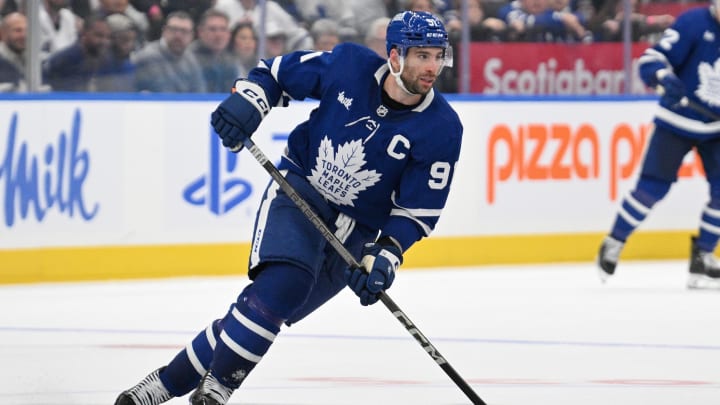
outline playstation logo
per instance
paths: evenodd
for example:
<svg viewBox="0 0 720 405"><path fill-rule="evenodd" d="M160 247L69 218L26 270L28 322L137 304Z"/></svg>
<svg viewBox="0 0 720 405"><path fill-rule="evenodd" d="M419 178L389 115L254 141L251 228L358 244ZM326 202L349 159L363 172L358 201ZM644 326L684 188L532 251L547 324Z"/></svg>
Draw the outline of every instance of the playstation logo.
<svg viewBox="0 0 720 405"><path fill-rule="evenodd" d="M210 138L209 151L209 165L208 172L189 184L183 191L183 199L192 205L201 206L207 206L212 213L219 216L232 210L252 194L252 184L246 180L232 175L238 165L238 154L234 153L223 147L214 129L210 128L209 134Z"/></svg>

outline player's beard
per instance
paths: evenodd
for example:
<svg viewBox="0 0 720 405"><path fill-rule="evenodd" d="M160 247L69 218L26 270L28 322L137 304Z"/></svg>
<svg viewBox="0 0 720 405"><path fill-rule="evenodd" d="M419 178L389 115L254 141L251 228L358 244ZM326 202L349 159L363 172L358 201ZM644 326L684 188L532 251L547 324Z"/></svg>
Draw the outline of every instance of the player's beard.
<svg viewBox="0 0 720 405"><path fill-rule="evenodd" d="M410 75L407 71L400 75L403 84L408 91L414 94L424 95L428 93L432 88L432 83L430 86L426 86L421 80L421 76L415 77L410 77ZM432 77L434 83L436 76Z"/></svg>

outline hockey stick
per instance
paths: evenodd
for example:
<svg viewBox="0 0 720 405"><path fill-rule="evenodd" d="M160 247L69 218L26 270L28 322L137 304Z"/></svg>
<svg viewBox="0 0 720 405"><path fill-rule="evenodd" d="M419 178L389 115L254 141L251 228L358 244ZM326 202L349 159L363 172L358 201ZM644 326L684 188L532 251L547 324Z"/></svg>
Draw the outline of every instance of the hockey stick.
<svg viewBox="0 0 720 405"><path fill-rule="evenodd" d="M249 137L242 143L247 149L279 185L282 189L320 232L349 266L356 268L362 267L350 252L346 249L342 243L310 206L287 181L275 166ZM487 405L454 369L410 319L385 292L379 292L379 298L395 317L444 371L466 395L474 405Z"/></svg>
<svg viewBox="0 0 720 405"><path fill-rule="evenodd" d="M706 117L711 119L714 121L720 121L720 115L710 110L702 105L690 100L686 97L683 97L680 101L679 105L687 107Z"/></svg>
<svg viewBox="0 0 720 405"><path fill-rule="evenodd" d="M714 121L720 121L720 115L710 110L702 105L688 99L688 97L683 97L678 103L680 106L687 107L706 117L711 119ZM657 95L663 96L665 92L664 88L661 85L656 88Z"/></svg>

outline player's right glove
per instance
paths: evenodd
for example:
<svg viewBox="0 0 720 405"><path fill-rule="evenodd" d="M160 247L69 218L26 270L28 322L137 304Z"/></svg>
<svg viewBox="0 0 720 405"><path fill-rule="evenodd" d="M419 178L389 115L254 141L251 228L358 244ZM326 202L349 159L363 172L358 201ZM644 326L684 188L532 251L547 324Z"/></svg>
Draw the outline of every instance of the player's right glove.
<svg viewBox="0 0 720 405"><path fill-rule="evenodd" d="M236 152L241 150L245 141L255 132L263 118L267 115L270 109L264 90L256 83L243 79L238 79L231 95L224 100L211 115L211 124L222 140L223 145Z"/></svg>
<svg viewBox="0 0 720 405"><path fill-rule="evenodd" d="M395 277L395 273L403 262L401 249L394 241L389 238L382 238L375 243L366 243L362 251L361 268L348 268L345 272L345 279L347 284L355 293L360 298L361 304L365 306L374 304L378 299L378 293L391 287Z"/></svg>
<svg viewBox="0 0 720 405"><path fill-rule="evenodd" d="M661 94L673 105L678 104L686 96L686 88L684 83L673 73L666 69L661 69L657 71L656 76L658 80L658 84L661 89Z"/></svg>

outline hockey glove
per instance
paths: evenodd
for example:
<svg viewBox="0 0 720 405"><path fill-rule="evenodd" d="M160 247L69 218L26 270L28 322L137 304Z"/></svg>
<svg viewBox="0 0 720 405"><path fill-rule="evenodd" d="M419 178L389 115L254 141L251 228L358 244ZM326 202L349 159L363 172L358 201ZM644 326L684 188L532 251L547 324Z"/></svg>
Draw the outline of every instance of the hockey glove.
<svg viewBox="0 0 720 405"><path fill-rule="evenodd" d="M660 88L660 92L673 106L681 102L681 100L685 97L686 91L685 84L673 73L665 69L659 69L656 74Z"/></svg>
<svg viewBox="0 0 720 405"><path fill-rule="evenodd" d="M229 148L234 152L239 152L243 146L243 142L253 134L262 120L268 113L270 109L264 90L256 83L243 79L238 79L235 84L232 94L223 101L211 115L211 124L222 140L223 145Z"/></svg>
<svg viewBox="0 0 720 405"><path fill-rule="evenodd" d="M348 268L345 272L345 280L348 285L360 299L361 304L365 306L375 304L378 299L378 293L391 287L395 277L395 273L402 262L402 253L400 247L393 241L389 238L382 238L376 243L367 243L362 250L361 268Z"/></svg>

